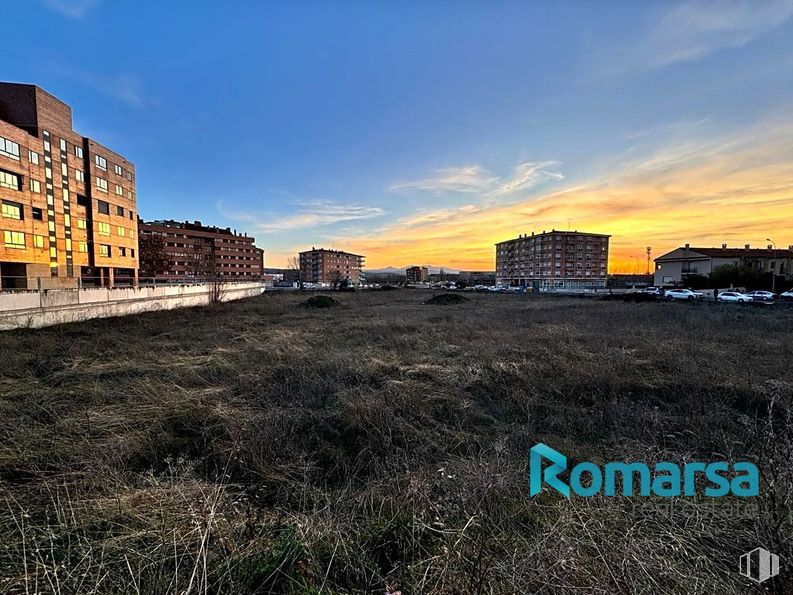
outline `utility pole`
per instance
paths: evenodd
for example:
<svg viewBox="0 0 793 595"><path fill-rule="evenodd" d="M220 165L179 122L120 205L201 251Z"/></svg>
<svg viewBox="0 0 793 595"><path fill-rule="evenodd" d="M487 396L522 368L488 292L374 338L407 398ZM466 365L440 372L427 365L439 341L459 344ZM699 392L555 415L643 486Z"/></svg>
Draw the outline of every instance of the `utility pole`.
<svg viewBox="0 0 793 595"><path fill-rule="evenodd" d="M775 287L776 271L773 269L771 269L772 279L772 283L771 292L775 294ZM776 245L774 241L773 243L773 240L767 238L766 241L771 242L769 243L773 246L773 250L776 251ZM773 258L773 254L772 252L772 256Z"/></svg>
<svg viewBox="0 0 793 595"><path fill-rule="evenodd" d="M646 275L650 275L651 255L652 250L651 246L647 246L646 249L646 259L647 263L646 268Z"/></svg>

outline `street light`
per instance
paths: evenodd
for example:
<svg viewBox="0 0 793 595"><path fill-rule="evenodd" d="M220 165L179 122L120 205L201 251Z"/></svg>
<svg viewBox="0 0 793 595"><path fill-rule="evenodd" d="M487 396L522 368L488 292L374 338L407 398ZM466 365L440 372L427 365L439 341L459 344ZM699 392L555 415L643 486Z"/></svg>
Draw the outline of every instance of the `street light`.
<svg viewBox="0 0 793 595"><path fill-rule="evenodd" d="M771 292L775 294L775 283L776 273L773 267L771 271L772 275L772 285ZM770 242L773 247L774 251L776 250L776 245L774 241L768 238L767 237L766 241Z"/></svg>

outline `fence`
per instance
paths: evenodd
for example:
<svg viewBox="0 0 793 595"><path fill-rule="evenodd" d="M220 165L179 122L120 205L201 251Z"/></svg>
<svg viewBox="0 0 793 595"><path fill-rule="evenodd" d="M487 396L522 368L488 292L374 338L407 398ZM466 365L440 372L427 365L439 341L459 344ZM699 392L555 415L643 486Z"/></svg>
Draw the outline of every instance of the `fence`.
<svg viewBox="0 0 793 595"><path fill-rule="evenodd" d="M213 280L209 282L197 282L160 284L139 284L135 286L101 287L83 287L5 291L0 294L0 330L24 327L40 327L95 318L129 315L148 311L205 305L220 301L229 301L259 295L265 290L261 281L223 282Z"/></svg>

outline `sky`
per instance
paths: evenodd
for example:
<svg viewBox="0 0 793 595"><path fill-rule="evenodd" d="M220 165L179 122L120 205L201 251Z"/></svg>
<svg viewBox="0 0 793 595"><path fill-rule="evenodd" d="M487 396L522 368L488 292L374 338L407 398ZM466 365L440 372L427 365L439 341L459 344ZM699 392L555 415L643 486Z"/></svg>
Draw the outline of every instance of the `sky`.
<svg viewBox="0 0 793 595"><path fill-rule="evenodd" d="M365 254L368 268L421 264L459 269L494 270L494 243L526 233L562 228L611 234L610 272L644 272L647 245L656 257L685 243L699 246L793 244L793 0L540 2L423 0L414 2L192 0L188 2L85 0L4 0L5 14L13 14L14 26L4 28L2 79L36 84L72 105L76 130L114 149L137 165L138 210L144 219L196 220L253 234L265 253L266 266L284 266L297 251L321 246Z"/></svg>

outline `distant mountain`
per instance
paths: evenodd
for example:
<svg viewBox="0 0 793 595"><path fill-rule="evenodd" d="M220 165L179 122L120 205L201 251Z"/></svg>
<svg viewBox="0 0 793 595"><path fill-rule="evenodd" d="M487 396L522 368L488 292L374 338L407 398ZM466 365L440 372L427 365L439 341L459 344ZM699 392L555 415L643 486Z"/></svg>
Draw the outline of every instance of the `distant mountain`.
<svg viewBox="0 0 793 595"><path fill-rule="evenodd" d="M386 274L405 275L407 267L400 267L387 266L387 267L376 269L365 269L365 273ZM438 274L442 268L445 273L452 274L457 274L460 272L455 269L447 267L442 267L430 265L408 265L411 266L426 266L428 269L430 274Z"/></svg>

